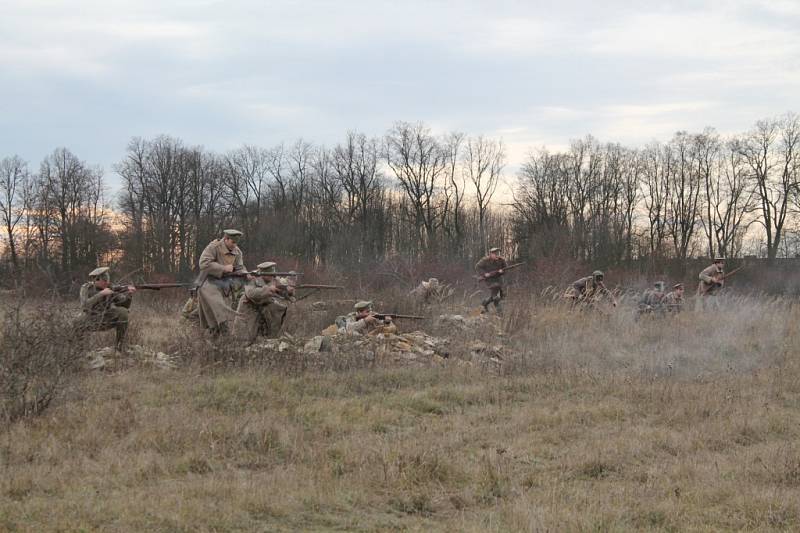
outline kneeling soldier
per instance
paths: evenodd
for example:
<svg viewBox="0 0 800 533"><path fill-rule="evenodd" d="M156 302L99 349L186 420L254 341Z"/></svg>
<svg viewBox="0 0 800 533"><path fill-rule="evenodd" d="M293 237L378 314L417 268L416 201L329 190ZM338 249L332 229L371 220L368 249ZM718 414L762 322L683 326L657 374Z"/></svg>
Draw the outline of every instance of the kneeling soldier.
<svg viewBox="0 0 800 533"><path fill-rule="evenodd" d="M662 300L662 304L667 312L681 312L684 302L684 287L682 283L679 283L673 286L673 290L666 294Z"/></svg>
<svg viewBox="0 0 800 533"><path fill-rule="evenodd" d="M132 286L122 287L119 291L112 290L108 267L100 267L89 273L89 281L80 288L80 301L84 315L79 320L75 327L79 335L89 331L101 331L114 328L116 332L115 348L120 351L124 345L129 319L129 311L132 301L131 295L137 290Z"/></svg>
<svg viewBox="0 0 800 533"><path fill-rule="evenodd" d="M284 278L276 278L274 274L276 270L276 262L265 262L257 265L256 279L246 284L244 288L244 293L238 304L236 317L234 323L234 331L236 336L251 343L261 334L270 337L276 337L280 330L288 307L284 302L292 298L294 291L293 285Z"/></svg>

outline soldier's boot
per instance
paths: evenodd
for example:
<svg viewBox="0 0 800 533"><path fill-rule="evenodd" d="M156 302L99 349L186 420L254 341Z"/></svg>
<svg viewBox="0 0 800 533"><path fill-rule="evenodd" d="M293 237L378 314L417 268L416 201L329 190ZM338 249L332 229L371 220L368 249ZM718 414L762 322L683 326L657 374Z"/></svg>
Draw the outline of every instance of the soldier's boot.
<svg viewBox="0 0 800 533"><path fill-rule="evenodd" d="M483 314L488 313L489 309L488 308L489 305L493 300L492 296L481 301L481 307L482 305L481 314Z"/></svg>
<svg viewBox="0 0 800 533"><path fill-rule="evenodd" d="M125 322L116 325L115 350L119 352L125 351L126 343L126 336L128 324Z"/></svg>

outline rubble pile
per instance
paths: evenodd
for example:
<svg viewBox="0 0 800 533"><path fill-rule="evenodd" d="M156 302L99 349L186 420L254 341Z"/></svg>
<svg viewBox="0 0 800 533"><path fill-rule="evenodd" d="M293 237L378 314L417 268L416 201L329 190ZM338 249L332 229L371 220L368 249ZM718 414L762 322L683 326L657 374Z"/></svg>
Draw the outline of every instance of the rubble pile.
<svg viewBox="0 0 800 533"><path fill-rule="evenodd" d="M176 369L179 365L181 360L178 356L169 354L138 345L129 345L121 352L116 351L113 347L105 347L85 353L86 367L92 370L111 370L126 366L137 365L152 366L162 369Z"/></svg>

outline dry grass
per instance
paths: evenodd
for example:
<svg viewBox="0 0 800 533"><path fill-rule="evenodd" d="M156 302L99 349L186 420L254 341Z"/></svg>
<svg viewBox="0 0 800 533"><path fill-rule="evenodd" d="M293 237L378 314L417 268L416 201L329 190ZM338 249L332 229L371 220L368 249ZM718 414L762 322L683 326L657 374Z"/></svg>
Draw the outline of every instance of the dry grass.
<svg viewBox="0 0 800 533"><path fill-rule="evenodd" d="M607 317L573 314L554 306L511 301L498 338L491 323L453 336L451 363L443 369L352 367L336 371L298 372L295 365L209 365L203 356L175 372L132 369L112 374L86 374L78 391L42 416L17 423L0 434L0 530L209 531L342 530L580 531L591 530L795 530L800 528L800 336L795 327L800 311L792 302L743 298L727 311L634 322L628 309ZM136 340L161 349L201 345L191 331L155 302L134 310ZM498 369L454 363L469 356L465 347L477 338L500 344L505 364ZM296 320L293 332L307 335L342 309L310 316L308 331ZM432 333L445 334L444 325L432 323Z"/></svg>

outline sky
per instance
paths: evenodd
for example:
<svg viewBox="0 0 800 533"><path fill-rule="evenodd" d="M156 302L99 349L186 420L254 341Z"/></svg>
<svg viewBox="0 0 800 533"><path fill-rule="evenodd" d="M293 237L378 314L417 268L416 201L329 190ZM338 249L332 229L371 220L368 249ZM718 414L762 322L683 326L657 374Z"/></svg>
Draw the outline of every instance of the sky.
<svg viewBox="0 0 800 533"><path fill-rule="evenodd" d="M669 139L676 130L699 131L710 125L725 134L746 131L757 120L800 109L800 0L596 1L429 1L147 0L0 0L0 157L17 154L29 161L33 170L54 148L64 146L92 165L102 165L113 185L113 165L123 158L129 139L167 134L221 153L246 143L267 146L301 139L332 147L353 129L372 135L383 135L396 120L423 121L440 133L455 130L504 140L511 173L534 147L564 148L570 140L590 133L601 140L634 145Z"/></svg>

